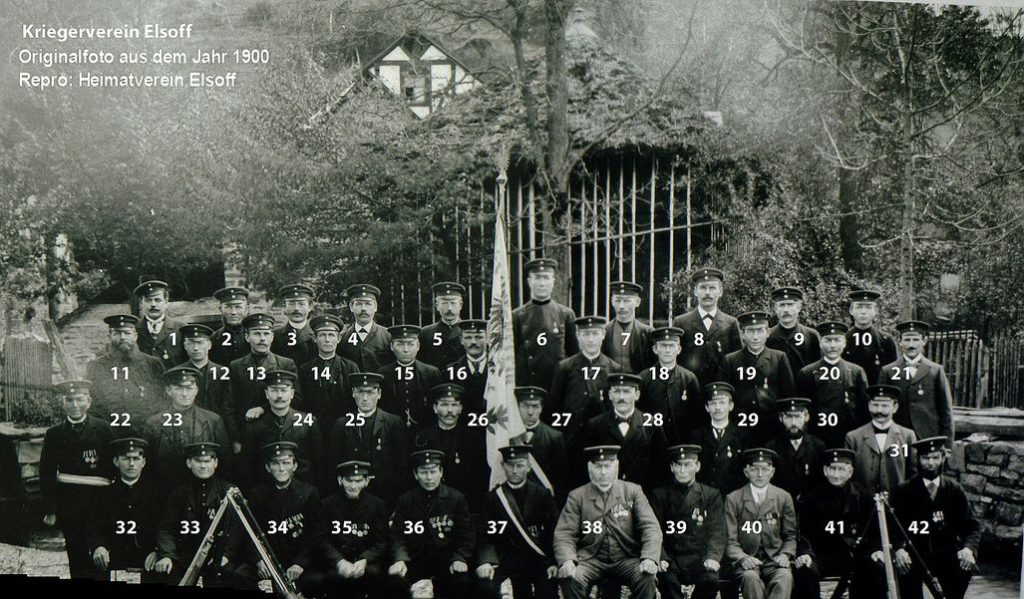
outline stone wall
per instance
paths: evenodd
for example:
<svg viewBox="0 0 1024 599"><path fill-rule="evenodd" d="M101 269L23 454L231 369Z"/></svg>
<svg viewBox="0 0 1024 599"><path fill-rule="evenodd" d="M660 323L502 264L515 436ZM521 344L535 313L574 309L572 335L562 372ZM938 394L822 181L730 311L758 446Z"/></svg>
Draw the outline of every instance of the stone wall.
<svg viewBox="0 0 1024 599"><path fill-rule="evenodd" d="M985 560L1003 561L1004 557L1019 564L1022 546L1022 523L1024 519L1024 441L1009 441L973 440L969 439L955 442L952 458L948 463L947 473L957 478L964 487L976 515L983 523L983 532L982 550ZM999 555L1007 552L1011 555Z"/></svg>

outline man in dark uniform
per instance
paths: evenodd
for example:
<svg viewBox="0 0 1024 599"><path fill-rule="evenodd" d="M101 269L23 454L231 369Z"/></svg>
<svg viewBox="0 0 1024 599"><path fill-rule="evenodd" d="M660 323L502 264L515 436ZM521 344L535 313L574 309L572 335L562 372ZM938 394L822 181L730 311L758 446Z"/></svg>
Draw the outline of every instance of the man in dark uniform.
<svg viewBox="0 0 1024 599"><path fill-rule="evenodd" d="M163 363L159 359L141 352L136 345L138 317L126 314L109 316L103 319L109 328L110 350L90 362L87 367L87 377L92 381L93 413L110 424L116 436L132 436L132 427L141 428L146 418L161 408Z"/></svg>
<svg viewBox="0 0 1024 599"><path fill-rule="evenodd" d="M636 319L636 311L641 302L644 287L635 283L621 281L610 284L611 305L614 311L615 317L605 328L606 332L602 347L602 352L621 365L631 373L638 374L656 363L655 357L652 352L652 337L653 327Z"/></svg>
<svg viewBox="0 0 1024 599"><path fill-rule="evenodd" d="M730 414L734 408L733 398L734 388L727 382L714 382L705 386L702 393L710 419L709 423L691 432L690 442L701 446L703 459L697 478L699 482L716 488L723 494L727 494L741 485L743 481L741 455L747 446L746 433L732 421Z"/></svg>
<svg viewBox="0 0 1024 599"><path fill-rule="evenodd" d="M298 586L300 591L317 592L322 588L323 576L317 569L319 559L318 550L322 549L327 526L319 493L315 487L297 478L297 444L287 441L276 441L262 448L266 472L270 474L271 480L266 480L250 492L248 499L254 519L263 530L274 554L284 569L283 574ZM240 583L252 589L259 580L270 578L270 568L260 557L247 534L235 534L230 538L228 552L229 568Z"/></svg>
<svg viewBox="0 0 1024 599"><path fill-rule="evenodd" d="M557 585L554 580L557 570L551 550L552 533L558 516L551 491L529 480L531 446L509 445L499 449L506 481L488 492L479 521L479 546L476 574L479 579L480 595L494 599L499 598L502 579L510 578L514 597L521 599L558 599Z"/></svg>
<svg viewBox="0 0 1024 599"><path fill-rule="evenodd" d="M168 495L161 514L157 532L158 553L154 570L173 580L180 580L191 563L212 523L214 517L232 484L217 476L219 452L231 450L210 442L201 442L185 446L186 466L191 474L189 480L176 488ZM223 585L221 562L232 529L228 522L233 518L230 511L226 511L201 572L204 587ZM241 529L237 529L238 534L244 534Z"/></svg>
<svg viewBox="0 0 1024 599"><path fill-rule="evenodd" d="M342 332L339 352L342 356L355 362L361 372L375 372L393 360L391 345L392 340L389 332L374 321L374 317L377 312L380 291L377 287L367 284L358 284L348 287L345 292L355 321Z"/></svg>
<svg viewBox="0 0 1024 599"><path fill-rule="evenodd" d="M96 578L97 573L90 554L89 535L95 508L99 497L113 476L113 463L109 456L110 443L114 438L107 420L88 415L91 403L90 382L86 380L67 380L57 385L65 416L64 421L49 428L45 433L39 464L40 489L45 511L44 523L49 526L58 525L63 534L72 578Z"/></svg>
<svg viewBox="0 0 1024 599"><path fill-rule="evenodd" d="M434 449L444 453L444 484L464 493L472 512L477 513L488 488L489 476L485 438L473 429L486 428L461 417L463 408L461 398L464 390L458 385L447 382L430 389L429 394L435 416L434 422L424 428L416 435L413 445L414 450Z"/></svg>
<svg viewBox="0 0 1024 599"><path fill-rule="evenodd" d="M740 333L736 319L717 308L724 289L724 275L720 270L713 268L700 268L691 275L694 296L699 300L696 308L673 319L672 326L681 329L685 332L682 351L678 363L697 376L702 386L721 378L718 374L721 369L721 362L727 354L741 349Z"/></svg>
<svg viewBox="0 0 1024 599"><path fill-rule="evenodd" d="M664 421L663 429L669 441L673 443L684 441L691 431L705 424L709 419L700 396L700 385L696 375L677 364L677 358L681 350L681 342L685 333L680 329L673 327L662 327L652 332L653 350L657 357L657 364L638 373L641 378L641 392L637 407L648 414L660 414Z"/></svg>
<svg viewBox="0 0 1024 599"><path fill-rule="evenodd" d="M779 457L778 465L772 482L777 486L787 491L796 501L808 489L819 484L822 480L822 456L826 447L822 440L807 432L810 399L796 397L776 400L776 407L783 430L774 438L770 440L766 446L776 452Z"/></svg>
<svg viewBox="0 0 1024 599"><path fill-rule="evenodd" d="M142 283L134 289L134 294L139 302L139 310L143 317L136 325L138 337L138 347L141 352L159 358L166 369L185 361L185 357L181 342L175 333L181 323L167 316L167 310L169 299L169 285L163 281L151 280Z"/></svg>
<svg viewBox="0 0 1024 599"><path fill-rule="evenodd" d="M313 359L317 354L317 345L314 339L314 333L309 324L309 316L312 309L312 302L315 294L313 289L303 284L284 285L278 292L278 297L284 302L284 313L287 320L284 325L274 331L274 338L271 347L271 351L276 354L293 360L297 365L302 365Z"/></svg>
<svg viewBox="0 0 1024 599"><path fill-rule="evenodd" d="M233 406L229 399L229 367L209 360L213 330L203 324L187 324L179 327L178 332L188 359L180 365L197 369L200 374L198 381L198 391L195 402L198 407L214 412L221 417L230 435L236 416L231 410Z"/></svg>
<svg viewBox="0 0 1024 599"><path fill-rule="evenodd" d="M434 598L447 599L471 597L472 582L468 574L469 566L476 552L476 533L467 501L462 493L442 483L444 455L437 450L421 450L409 455L417 485L399 497L392 515L390 532L392 561L388 574L402 578L407 584L426 578L432 579Z"/></svg>
<svg viewBox="0 0 1024 599"><path fill-rule="evenodd" d="M849 311L854 325L846 334L846 346L842 358L859 366L865 371L869 384L876 384L879 380L879 373L884 365L894 362L898 356L897 346L892 336L873 325L877 314L877 302L880 297L879 293L867 290L856 290L848 293Z"/></svg>
<svg viewBox="0 0 1024 599"><path fill-rule="evenodd" d="M114 440L110 445L117 474L112 484L101 491L97 505L95 526L92 533L91 544L93 561L98 570L103 573L132 568L143 571L143 582L149 582L149 575L157 559L157 527L160 509L163 498L150 475L144 475L146 440L139 438L126 437Z"/></svg>
<svg viewBox="0 0 1024 599"><path fill-rule="evenodd" d="M213 442L227 448L230 441L224 422L216 413L206 410L195 405L201 373L190 366L178 366L164 373L164 389L169 405L146 420L144 433L149 445L148 452L151 458L151 471L158 477L154 482L163 495L188 480L189 472L185 465L186 457L185 446L200 442Z"/></svg>
<svg viewBox="0 0 1024 599"><path fill-rule="evenodd" d="M228 365L235 360L249 354L250 350L245 337L245 330L242 323L249 310L249 291L240 287L226 287L215 292L214 297L218 302L223 324L211 336L212 348L209 355L210 360L220 365Z"/></svg>
<svg viewBox="0 0 1024 599"><path fill-rule="evenodd" d="M433 423L433 416L428 399L429 390L441 383L442 379L440 370L417 359L420 328L413 325L397 325L387 329L391 342L391 347L395 360L377 370L384 377L380 407L403 418L411 429L416 430Z"/></svg>
<svg viewBox="0 0 1024 599"><path fill-rule="evenodd" d="M556 499L556 505L562 505L569 490L566 470L567 464L567 450L563 434L541 420L546 391L539 387L516 387L515 392L521 417L526 430L520 435L511 439L510 443L516 445L527 445L533 448L529 457L533 463L529 475L531 480L551 490Z"/></svg>
<svg viewBox="0 0 1024 599"><path fill-rule="evenodd" d="M610 374L624 371L622 366L600 352L605 333L606 318L598 316L585 316L574 321L580 352L558 362L547 396L548 403L544 410L551 424L562 431L568 445L572 447L578 430L587 420L611 408L606 396L609 388L608 379Z"/></svg>
<svg viewBox="0 0 1024 599"><path fill-rule="evenodd" d="M303 391L302 405L296 405L297 409L311 413L319 422L326 441L337 420L345 415L356 412L351 390L351 375L358 371L358 366L352 361L337 354L337 349L340 339L340 331L345 327L341 319L333 315L319 315L310 320L310 327L314 332L318 355L299 367L299 384Z"/></svg>
<svg viewBox="0 0 1024 599"><path fill-rule="evenodd" d="M735 399L738 426L749 427L752 443L761 443L771 438L780 428L775 417L775 399L790 397L794 394L795 388L794 378L785 353L765 347L768 331L768 313L759 311L750 311L737 316L745 348L729 354L722 361L722 379L732 384L735 389Z"/></svg>
<svg viewBox="0 0 1024 599"><path fill-rule="evenodd" d="M948 452L948 437L931 437L914 443L918 464L918 475L900 485L893 495L892 505L895 515L906 529L909 537L928 570L938 579L943 595L951 599L963 599L972 576L977 569L976 561L981 537L981 524L977 519L963 489L955 479L941 474ZM905 542L895 541L895 546L899 547L892 557L899 575L900 597L908 599L922 598L922 564L916 563L907 550Z"/></svg>
<svg viewBox="0 0 1024 599"><path fill-rule="evenodd" d="M899 336L901 355L899 359L885 365L879 375L878 383L895 386L901 390L901 410L895 415L895 421L902 426L912 429L919 438L942 436L954 438L953 406L952 393L946 374L942 366L924 357L923 350L927 342L927 334L930 328L926 323L915 321L905 321L896 325Z"/></svg>
<svg viewBox="0 0 1024 599"><path fill-rule="evenodd" d="M778 323L770 328L766 346L784 352L794 373L821 357L818 333L813 329L798 322L804 296L802 290L792 287L782 287L771 291L771 299Z"/></svg>
<svg viewBox="0 0 1024 599"><path fill-rule="evenodd" d="M440 316L440 320L423 328L419 334L420 350L420 360L439 369L443 369L460 358L466 353L460 338L462 330L460 319L465 291L465 286L454 282L442 282L432 285L435 308Z"/></svg>
<svg viewBox="0 0 1024 599"><path fill-rule="evenodd" d="M487 321L480 319L467 319L459 322L461 333L461 343L464 349L461 357L441 368L442 374L448 381L464 387L463 404L467 414L486 414L486 404L484 396L487 376Z"/></svg>
<svg viewBox="0 0 1024 599"><path fill-rule="evenodd" d="M556 365L562 360L577 353L577 341L574 324L575 315L572 309L559 303L552 298L557 267L556 260L540 258L528 261L524 266L531 295L531 300L512 312L516 365L515 383L522 386L536 386L550 390Z"/></svg>
<svg viewBox="0 0 1024 599"><path fill-rule="evenodd" d="M319 421L312 414L293 409L294 389L297 378L294 372L286 370L274 370L267 373L265 395L267 410L259 417L246 423L243 433L243 446L248 447L242 472L248 473L244 479L251 486L266 479L258 469L262 461L256 450L278 441L287 441L295 444L296 448L293 458L296 464L295 476L308 484L318 485L324 482L323 436L319 429Z"/></svg>
<svg viewBox="0 0 1024 599"><path fill-rule="evenodd" d="M701 467L700 456L702 450L699 445L683 444L669 448L670 467L674 482L653 492L651 506L662 525L663 547L660 563L659 590L663 599L682 599L681 585L690 584L695 585L690 599L714 599L718 591L718 582L726 541L726 531L723 500L719 490L694 481Z"/></svg>
<svg viewBox="0 0 1024 599"><path fill-rule="evenodd" d="M369 492L383 499L390 505L406 485L407 435L404 419L378 408L384 376L376 373L354 373L351 377L354 401L358 410L353 414L344 416L335 422L331 435L329 461L336 463L355 460L370 463L374 475L369 484Z"/></svg>
<svg viewBox="0 0 1024 599"><path fill-rule="evenodd" d="M848 328L843 322L828 321L820 323L815 327L819 334L822 358L806 366L796 374L797 393L812 400L810 429L830 447L841 447L847 432L870 421L867 411L867 377L862 368L841 358Z"/></svg>
<svg viewBox="0 0 1024 599"><path fill-rule="evenodd" d="M583 447L602 445L618 445L619 478L637 484L649 492L665 481L665 458L668 445L663 429L664 421L655 414L645 413L635 408L640 394L640 377L626 373L615 373L608 376L611 411L607 410L588 420L578 434L575 455L583 457Z"/></svg>

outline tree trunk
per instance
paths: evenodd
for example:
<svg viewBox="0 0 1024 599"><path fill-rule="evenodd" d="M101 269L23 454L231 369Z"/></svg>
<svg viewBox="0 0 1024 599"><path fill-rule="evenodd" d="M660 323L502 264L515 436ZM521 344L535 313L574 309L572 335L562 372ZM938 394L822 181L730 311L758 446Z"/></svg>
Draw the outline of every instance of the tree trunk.
<svg viewBox="0 0 1024 599"><path fill-rule="evenodd" d="M551 188L546 196L550 200L558 200L550 192L556 192L555 196L562 195L566 192L569 176L564 171L568 156L569 141L567 116L568 90L565 60L566 40L565 28L568 11L572 4L571 0L544 0L545 25L546 91L548 98L548 110L546 122L547 140L545 156L545 162Z"/></svg>
<svg viewBox="0 0 1024 599"><path fill-rule="evenodd" d="M843 262L845 269L858 275L863 274L863 250L860 244L859 218L856 212L860 207L857 196L857 184L854 173L847 169L840 167L838 174L839 181L838 202L840 214L839 229Z"/></svg>

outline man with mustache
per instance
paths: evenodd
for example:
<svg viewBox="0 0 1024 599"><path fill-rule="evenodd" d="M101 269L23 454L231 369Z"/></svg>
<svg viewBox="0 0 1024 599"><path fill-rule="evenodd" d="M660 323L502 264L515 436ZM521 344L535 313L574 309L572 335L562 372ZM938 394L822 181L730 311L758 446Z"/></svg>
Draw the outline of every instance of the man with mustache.
<svg viewBox="0 0 1024 599"><path fill-rule="evenodd" d="M514 388L520 414L526 430L520 435L511 439L510 444L531 446L531 459L535 461L538 469L531 468L529 475L530 479L551 490L556 500L556 505L561 506L569 489L566 471L568 462L567 457L567 450L563 434L541 420L546 393L543 388L526 386Z"/></svg>
<svg viewBox="0 0 1024 599"><path fill-rule="evenodd" d="M724 495L740 486L743 482L741 455L748 445L746 429L740 429L730 415L734 408L733 396L734 392L733 386L725 382L714 382L705 386L702 393L710 422L691 432L690 442L702 446L702 466L698 474L698 481L716 488Z"/></svg>
<svg viewBox="0 0 1024 599"><path fill-rule="evenodd" d="M212 346L211 339L213 332L209 327L201 324L187 324L178 328L178 335L183 341L183 346L188 359L180 366L187 366L199 370L198 389L195 405L215 413L222 418L232 440L237 439L237 431L231 431L236 417L231 411L232 406L229 400L229 370L227 365L212 362L208 357Z"/></svg>
<svg viewBox="0 0 1024 599"><path fill-rule="evenodd" d="M355 321L340 333L341 341L338 351L341 355L357 364L361 372L376 372L393 360L391 345L392 340L388 330L376 323L373 318L377 312L380 289L370 284L358 284L348 287L345 292Z"/></svg>
<svg viewBox="0 0 1024 599"><path fill-rule="evenodd" d="M778 323L770 329L768 339L766 343L767 347L783 351L786 355L793 372L797 372L808 364L821 358L817 331L798 322L805 294L799 289L792 287L782 287L771 291L771 299Z"/></svg>
<svg viewBox="0 0 1024 599"><path fill-rule="evenodd" d="M271 347L271 351L281 356L291 359L298 365L304 364L317 355L317 348L313 332L309 324L309 316L312 309L312 302L315 294L313 289L303 284L294 284L281 287L277 296L284 302L284 313L287 319L285 324L274 331L274 339Z"/></svg>
<svg viewBox="0 0 1024 599"><path fill-rule="evenodd" d="M940 436L954 439L953 404L951 388L942 366L924 357L923 350L926 344L929 325L919 321L905 321L896 325L899 336L900 359L884 366L879 376L879 384L890 384L900 389L902 410L894 417L897 423L912 430L921 438Z"/></svg>
<svg viewBox="0 0 1024 599"><path fill-rule="evenodd" d="M552 299L558 262L547 258L529 260L524 266L530 291L530 301L515 309L512 314L516 365L516 384L524 386L535 386L550 390L555 368L560 361L577 353L577 340L575 332L575 315L572 309Z"/></svg>
<svg viewBox="0 0 1024 599"><path fill-rule="evenodd" d="M913 430L905 428L895 423L893 419L899 408L900 389L889 385L874 385L868 387L868 410L872 421L847 433L844 446L855 451L854 466L855 478L873 495L880 492L890 493L902 482L914 476L917 468L912 445L917 442L917 437Z"/></svg>
<svg viewBox="0 0 1024 599"><path fill-rule="evenodd" d="M779 460L773 483L789 493L797 501L805 490L820 483L822 479L822 456L826 448L822 440L807 432L810 399L796 397L777 400L776 405L779 420L783 430L765 446L779 454Z"/></svg>
<svg viewBox="0 0 1024 599"><path fill-rule="evenodd" d="M717 380L722 380L719 374L722 361L727 354L741 349L740 331L736 319L718 308L718 304L724 290L724 275L720 270L713 268L702 268L692 272L691 279L693 293L699 303L694 309L672 320L672 326L681 329L685 332L682 345L683 350L679 357L679 364L696 375L702 386Z"/></svg>
<svg viewBox="0 0 1024 599"><path fill-rule="evenodd" d="M166 369L182 363L185 359L181 341L175 333L181 323L167 316L167 310L169 299L169 287L167 283L157 280L151 280L142 283L135 288L133 293L138 298L140 314L144 317L136 324L139 350L161 360Z"/></svg>
<svg viewBox="0 0 1024 599"><path fill-rule="evenodd" d="M461 358L466 352L460 340L461 328L460 318L465 290L463 285L453 282L440 282L432 286L435 308L440 316L440 320L423 328L419 337L421 349L419 359L441 370Z"/></svg>
<svg viewBox="0 0 1024 599"><path fill-rule="evenodd" d="M638 374L655 363L655 358L651 351L653 327L636 319L636 311L641 302L643 287L636 283L620 281L610 284L610 302L614 312L614 319L608 323L602 348L602 352L621 365L631 373Z"/></svg>
<svg viewBox="0 0 1024 599"><path fill-rule="evenodd" d="M469 319L458 322L461 330L460 342L463 348L463 356L441 368L442 375L450 382L460 385L464 390L462 401L467 415L474 414L476 419L487 412L484 394L486 385L488 361L487 356L488 344L487 331L488 321L479 319ZM480 427L482 431L486 431L486 427Z"/></svg>
<svg viewBox="0 0 1024 599"><path fill-rule="evenodd" d="M801 369L796 376L797 395L811 399L811 418L810 429L830 447L842 447L846 433L870 420L867 411L867 376L862 368L842 358L848 327L844 322L828 321L817 324L816 329L819 335L822 358Z"/></svg>
<svg viewBox="0 0 1024 599"><path fill-rule="evenodd" d="M464 493L472 512L477 512L488 489L488 476L486 439L475 430L484 427L470 426L468 419L462 417L463 412L462 399L463 389L457 384L443 383L428 390L435 418L433 423L423 428L416 436L413 443L414 449L433 449L443 452L445 457L443 463L445 484Z"/></svg>
<svg viewBox="0 0 1024 599"><path fill-rule="evenodd" d="M844 359L857 365L864 369L869 384L879 383L879 375L883 366L894 362L898 356L897 346L892 336L878 328L874 324L877 314L880 293L868 290L855 290L848 293L849 310L854 326L846 333L846 347L843 353Z"/></svg>
<svg viewBox="0 0 1024 599"><path fill-rule="evenodd" d="M249 350L248 344L245 339L245 332L242 322L249 312L249 290L239 287L227 287L214 292L214 297L218 301L223 325L211 334L212 347L209 354L209 359L218 364L225 365L248 354Z"/></svg>
<svg viewBox="0 0 1024 599"><path fill-rule="evenodd" d="M302 403L296 405L297 409L311 413L319 420L324 435L329 435L336 421L345 415L356 411L353 401L350 380L351 375L358 371L358 366L350 360L338 355L337 350L340 340L340 333L344 326L343 322L336 316L327 314L314 317L310 322L310 327L314 331L317 353L315 358L299 366L299 382L303 392Z"/></svg>

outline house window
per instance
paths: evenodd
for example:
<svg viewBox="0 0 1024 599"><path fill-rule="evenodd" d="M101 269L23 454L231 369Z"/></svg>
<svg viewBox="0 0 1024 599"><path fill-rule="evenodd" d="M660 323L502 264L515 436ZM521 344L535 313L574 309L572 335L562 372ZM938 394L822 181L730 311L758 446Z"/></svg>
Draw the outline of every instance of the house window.
<svg viewBox="0 0 1024 599"><path fill-rule="evenodd" d="M429 91L430 81L429 74L421 74L411 65L403 66L402 77L402 85L404 97L412 104L417 105L429 105Z"/></svg>

